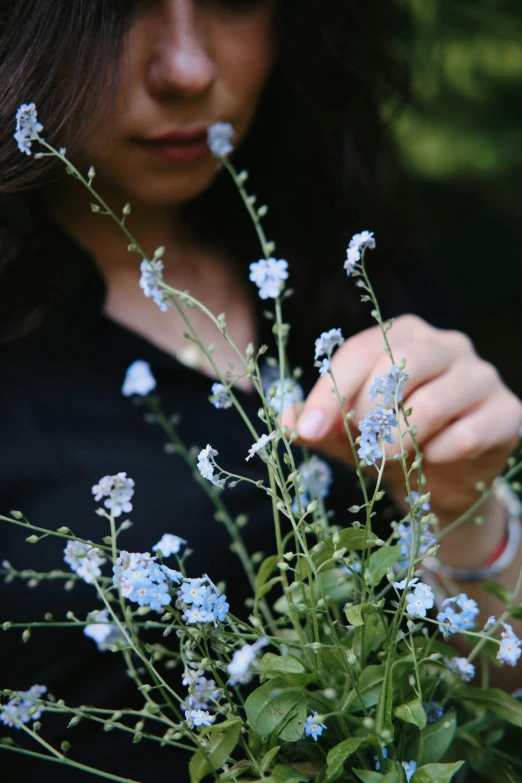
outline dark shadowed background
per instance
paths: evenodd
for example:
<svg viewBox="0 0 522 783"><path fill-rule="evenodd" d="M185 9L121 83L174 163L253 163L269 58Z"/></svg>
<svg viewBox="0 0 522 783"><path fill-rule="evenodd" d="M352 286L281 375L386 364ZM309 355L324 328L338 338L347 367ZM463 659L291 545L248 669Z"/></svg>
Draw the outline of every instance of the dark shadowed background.
<svg viewBox="0 0 522 783"><path fill-rule="evenodd" d="M413 73L412 93L407 105L392 116L393 129L410 195L411 227L418 247L437 257L447 272L449 283L463 314L463 328L472 337L480 354L495 363L508 385L522 397L522 361L520 357L522 330L522 0L393 0L407 11L412 21L411 40L396 43L401 55L410 61Z"/></svg>

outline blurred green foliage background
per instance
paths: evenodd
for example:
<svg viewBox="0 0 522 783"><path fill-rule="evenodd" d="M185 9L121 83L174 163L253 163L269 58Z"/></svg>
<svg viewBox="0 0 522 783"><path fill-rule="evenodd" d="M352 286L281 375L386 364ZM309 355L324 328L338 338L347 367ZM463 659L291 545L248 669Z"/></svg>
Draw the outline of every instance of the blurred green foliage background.
<svg viewBox="0 0 522 783"><path fill-rule="evenodd" d="M522 397L522 362L520 355L522 332L522 0L394 0L410 16L414 38L400 44L399 56L407 58L413 73L411 100L392 120L402 164L407 173L411 195L411 223L417 244L443 263L463 316L463 326L473 339L480 354L496 364L507 383Z"/></svg>

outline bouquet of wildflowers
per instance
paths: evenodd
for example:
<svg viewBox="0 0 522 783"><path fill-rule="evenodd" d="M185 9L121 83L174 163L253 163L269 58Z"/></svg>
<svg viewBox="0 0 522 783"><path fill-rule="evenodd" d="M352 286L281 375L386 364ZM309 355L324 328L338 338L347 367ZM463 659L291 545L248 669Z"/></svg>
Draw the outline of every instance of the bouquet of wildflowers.
<svg viewBox="0 0 522 783"><path fill-rule="evenodd" d="M141 398L158 424L164 428L176 453L194 469L194 478L211 499L228 530L252 590L251 613L246 619L232 615L223 585L214 583L211 575L191 572L188 543L170 530L145 553L124 550L135 485L126 472L102 477L92 488L97 513L106 523L106 533L98 543L78 538L68 527L47 531L15 510L1 520L26 528L30 545L49 535L59 540L67 570L52 572L69 586L80 579L93 587L93 609L85 619L69 613L68 624L84 632L100 649L120 656L142 698L142 708L113 710L67 704L39 683L25 692L3 690L0 717L5 729L0 749L17 753L30 752L16 740L22 731L34 740L30 753L119 782L128 779L88 767L74 760L74 731L55 749L40 734L47 712L69 715L71 728L83 719L129 735L129 740L188 750L191 782L286 783L340 781L371 783L442 783L465 780L471 768L493 781L519 781L520 762L501 747L502 736L510 726L522 727L522 704L506 693L487 687L488 665L516 665L522 648L508 620L522 615L507 590L492 586L507 605L503 614L476 628L477 603L448 585L445 598L423 569L423 560L435 557L441 536L422 472L422 456L401 397L408 369L394 357L387 336L393 323L383 321L365 265L365 253L376 246L373 233L365 231L352 238L344 265L381 328L390 368L373 382L366 417L355 426L338 389L331 359L344 337L335 327L317 338L314 358L320 374L330 376L361 486L363 503L351 507L347 524L333 524L324 504L332 479L330 467L314 454L297 459L296 433L281 425L281 411L304 398L286 358L287 326L282 318L288 262L277 258L260 222L266 211L245 188L247 172L237 172L228 157L232 150L233 128L221 122L211 127L208 142L213 153L234 180L259 237L263 257L250 265L250 278L262 299L273 303L277 356L269 359L279 375L268 390L263 386L260 364L268 346L241 352L228 337L225 315L216 317L188 293L171 288L162 280L162 247L149 259L126 227L129 204L118 217L93 188L94 169L85 178L67 158L65 149L56 149L43 138L34 103L19 107L15 137L22 153L58 157L91 194L93 210L116 221L129 240L129 251L141 257L141 288L163 311L175 305L186 323L187 335L208 357L219 379L209 390L209 403L220 409L236 407L253 440L245 459L263 460L267 479L254 482L273 504L274 552L260 562L251 559L241 538L241 524L227 512L226 496L238 482L251 480L228 472L211 443L196 454L178 437L175 423L153 394L157 382L146 362L134 361L123 380L122 394ZM399 442L408 514L392 524L388 539L380 539L371 527L382 502L387 443ZM222 375L190 324L190 307L203 311L236 350L238 371ZM240 378L248 378L260 395L259 421L249 421L233 389ZM50 575L24 571L4 561L2 571L6 578L27 580L35 586ZM495 490L502 491L521 467L512 460ZM24 642L38 623L15 624L3 622L5 633L22 628ZM465 636L470 652L463 658L450 644L457 634ZM483 687L472 687L478 654L482 657ZM402 443L407 434L413 439L413 460ZM141 638L144 631L158 635L154 644ZM495 488L484 488L478 507Z"/></svg>

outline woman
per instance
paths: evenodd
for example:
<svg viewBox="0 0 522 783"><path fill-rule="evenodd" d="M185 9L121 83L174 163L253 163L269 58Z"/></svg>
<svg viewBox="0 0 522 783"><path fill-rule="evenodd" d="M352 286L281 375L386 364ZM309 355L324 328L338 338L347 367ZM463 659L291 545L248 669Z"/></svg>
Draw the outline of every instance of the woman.
<svg viewBox="0 0 522 783"><path fill-rule="evenodd" d="M137 483L127 548L144 552L168 530L190 541L190 570L224 580L238 612L247 593L224 531L181 460L164 452L161 430L144 425L141 413L119 394L125 368L137 358L150 362L166 414L178 413L180 437L188 444L215 444L229 468L243 474L250 438L230 411L216 411L207 404L212 373L200 355L187 357L182 323L173 310L163 314L139 289L137 265L116 226L90 211L88 193L47 161L21 157L12 139L12 120L20 102L35 100L47 137L81 168L96 167L95 187L117 212L131 202L130 228L147 252L164 245L165 282L194 295L216 313L227 312L228 332L241 348L271 341L271 328L246 279L248 265L258 254L254 236L231 184L219 172L205 142L207 127L218 120L234 124L238 163L248 167L256 189L270 204L269 232L281 241L277 255L289 258L293 294L285 314L294 327L289 359L305 368L304 385L309 393L302 416L286 410L285 422L298 428L302 441L339 462L338 498L331 497L331 507L343 515L354 481L342 465L350 460L325 377L318 381L312 363L313 337L340 322L351 336L335 356L335 371L357 421L368 409L368 386L387 366L380 335L360 308L354 288L336 273L348 237L364 223L384 224L371 179L381 142L376 107L389 66L379 32L384 10L377 24L358 3L322 2L320 11L298 0L164 0L134 3L103 0L87 4L41 0L33 4L13 3L2 11L2 171L3 341L1 509L19 508L35 525L72 528L77 535L95 538L105 535L88 490L103 475L125 470ZM411 374L405 401L414 408L433 508L445 525L477 499L476 481L492 482L517 443L522 407L491 366L479 359L467 337L446 327L429 270L398 263L392 233L376 281L387 313L397 315L391 343ZM11 632L3 638L5 686L22 689L41 681L70 704L91 702L112 707L138 702L115 655L98 653L83 635L63 638L39 630L26 645ZM82 724L67 735L77 760L144 781L172 780L172 765L180 764L174 780L183 780L185 759L139 746L131 751L126 736L106 735ZM464 571L484 566L506 544L506 512L494 498L484 506L485 526L466 524L443 540L441 560ZM80 620L95 607L91 590L80 584L71 595L53 580L30 592L16 581L3 588L3 620L41 619L48 610L59 620L71 609ZM247 513L245 537L252 552L270 548L270 510L242 483L227 499L232 514ZM22 530L3 528L3 555L15 568L30 567L41 572L57 567L61 549L47 539L30 550ZM190 317L204 344L216 341L215 362L224 371L234 356L197 310ZM495 599L467 581L463 589L479 599L484 617L499 611ZM1 761L22 779L32 771L31 762L7 752ZM522 564L520 550L496 580L511 589ZM249 416L255 417L259 405L246 382L237 389ZM45 715L44 735L54 744L65 726ZM403 501L399 475L386 475L399 506ZM520 680L519 668L504 675L510 689ZM262 465L250 461L247 474L259 479ZM56 766L56 778L70 780L70 771Z"/></svg>

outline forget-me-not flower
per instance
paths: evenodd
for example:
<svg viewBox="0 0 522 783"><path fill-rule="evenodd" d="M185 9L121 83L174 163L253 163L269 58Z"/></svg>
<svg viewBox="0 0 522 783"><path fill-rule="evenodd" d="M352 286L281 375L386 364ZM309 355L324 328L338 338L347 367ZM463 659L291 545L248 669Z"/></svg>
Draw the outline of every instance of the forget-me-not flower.
<svg viewBox="0 0 522 783"><path fill-rule="evenodd" d="M454 658L444 660L448 668L457 675L465 682L470 682L475 675L475 668L473 664L469 662L467 658L461 657L452 657Z"/></svg>
<svg viewBox="0 0 522 783"><path fill-rule="evenodd" d="M234 405L229 392L224 384L216 382L212 385L211 392L209 399L212 405L217 409L229 409Z"/></svg>
<svg viewBox="0 0 522 783"><path fill-rule="evenodd" d="M162 312L166 312L172 305L172 303L167 292L159 286L158 281L163 279L162 273L163 271L163 262L158 258L151 260L143 260L140 265L141 275L139 285L147 298L152 298L155 303Z"/></svg>
<svg viewBox="0 0 522 783"><path fill-rule="evenodd" d="M124 512L129 514L133 507L131 502L134 492L135 483L133 479L129 478L125 472L121 472L111 476L104 476L97 484L92 487L92 492L96 502L100 501L103 496L107 498L104 502L104 506L108 509L114 517L118 517Z"/></svg>
<svg viewBox="0 0 522 783"><path fill-rule="evenodd" d="M106 560L101 550L88 544L73 540L69 540L64 550L64 560L74 572L76 572L83 580L86 584L93 584L94 578L101 577L101 571L100 566L104 564Z"/></svg>
<svg viewBox="0 0 522 783"><path fill-rule="evenodd" d="M213 155L217 157L226 157L232 153L233 149L232 140L235 134L232 124L225 122L216 122L209 127L207 133L207 143Z"/></svg>
<svg viewBox="0 0 522 783"><path fill-rule="evenodd" d="M319 720L320 715L316 712L313 712L312 715L308 716L305 723L304 730L304 736L311 736L316 742L318 739L318 737L322 735L323 731L327 728L326 725Z"/></svg>
<svg viewBox="0 0 522 783"><path fill-rule="evenodd" d="M22 104L17 111L16 116L16 130L14 137L21 152L30 156L32 154L31 149L31 142L37 139L39 133L43 130L43 126L38 120L36 107L34 103Z"/></svg>
<svg viewBox="0 0 522 783"><path fill-rule="evenodd" d="M434 604L434 595L432 590L429 586L419 582L415 587L413 591L406 596L406 611L410 616L422 618L426 617L427 610L432 608Z"/></svg>
<svg viewBox="0 0 522 783"><path fill-rule="evenodd" d="M29 690L20 692L12 698L4 705L0 705L0 720L5 726L20 728L14 720L27 724L31 720L35 721L40 718L44 709L43 705L37 705L36 700L40 700L47 691L46 686L37 685L33 685Z"/></svg>
<svg viewBox="0 0 522 783"><path fill-rule="evenodd" d="M511 625L503 622L502 624L505 630L501 634L501 638L500 647L496 657L500 662L508 664L512 666L516 665L522 653L522 643L518 637L515 634Z"/></svg>
<svg viewBox="0 0 522 783"><path fill-rule="evenodd" d="M87 618L94 621L84 627L84 634L95 641L100 651L106 651L120 644L126 644L126 639L119 627L112 622L109 618L108 610L92 611Z"/></svg>
<svg viewBox="0 0 522 783"><path fill-rule="evenodd" d="M356 265L361 259L362 252L366 249L373 249L376 247L376 243L373 232L367 231L363 231L363 232L355 234L350 241L347 250L347 255L344 267L349 277L352 274Z"/></svg>
<svg viewBox="0 0 522 783"><path fill-rule="evenodd" d="M241 648L233 653L232 660L227 666L227 670L230 676L229 685L242 684L246 684L251 681L253 674L251 667L260 649L269 643L268 639L262 638L257 640L253 645L246 644Z"/></svg>
<svg viewBox="0 0 522 783"><path fill-rule="evenodd" d="M128 367L121 390L121 393L125 396L137 395L142 396L148 395L156 386L156 380L153 375L149 363L142 360L136 360Z"/></svg>
<svg viewBox="0 0 522 783"><path fill-rule="evenodd" d="M246 461L250 460L254 455L258 453L262 453L265 448L269 442L273 440L276 436L276 432L274 431L269 434L264 434L249 448L248 455L246 458Z"/></svg>
<svg viewBox="0 0 522 783"><path fill-rule="evenodd" d="M269 258L260 260L250 264L250 272L249 279L257 285L259 290L259 297L264 300L270 298L276 299L280 295L285 280L288 279L288 264L286 260L282 259Z"/></svg>
<svg viewBox="0 0 522 783"><path fill-rule="evenodd" d="M184 539L174 534L165 533L159 541L152 547L152 551L156 552L160 550L164 558L168 557L174 554L178 554L180 551L182 546L188 542Z"/></svg>
<svg viewBox="0 0 522 783"><path fill-rule="evenodd" d="M220 479L214 474L215 466L214 456L218 455L218 451L212 448L210 444L207 444L206 448L202 449L198 455L197 467L201 475L214 485L220 488L225 488L225 479Z"/></svg>
<svg viewBox="0 0 522 783"><path fill-rule="evenodd" d="M383 397L382 404L385 406L394 406L396 397L399 403L402 401L404 384L409 377L408 373L401 369L397 365L393 365L387 372L375 378L370 390L370 398L373 402L379 395Z"/></svg>

